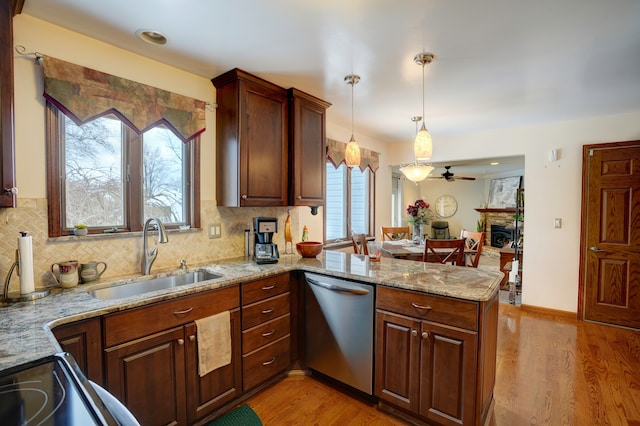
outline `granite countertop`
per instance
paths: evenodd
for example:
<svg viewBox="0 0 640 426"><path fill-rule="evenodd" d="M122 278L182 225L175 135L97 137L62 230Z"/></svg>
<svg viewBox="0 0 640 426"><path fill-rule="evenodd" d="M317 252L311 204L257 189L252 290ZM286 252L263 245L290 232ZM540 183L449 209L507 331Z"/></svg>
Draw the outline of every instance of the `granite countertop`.
<svg viewBox="0 0 640 426"><path fill-rule="evenodd" d="M292 270L301 270L357 280L376 284L475 301L488 301L498 290L503 274L494 269L468 268L385 258L380 262L374 263L364 256L341 252L326 250L316 258L308 259L295 255L282 255L278 263L261 265L243 257L199 265L193 265L187 270L204 269L220 274L221 278L115 300L98 300L87 292L102 287L142 280L150 277L134 276L107 279L69 289L53 288L50 295L35 301L17 303L0 307L0 371L13 366L41 358L61 350L51 331L55 326L168 299L257 279ZM180 271L154 271L153 276L171 275Z"/></svg>

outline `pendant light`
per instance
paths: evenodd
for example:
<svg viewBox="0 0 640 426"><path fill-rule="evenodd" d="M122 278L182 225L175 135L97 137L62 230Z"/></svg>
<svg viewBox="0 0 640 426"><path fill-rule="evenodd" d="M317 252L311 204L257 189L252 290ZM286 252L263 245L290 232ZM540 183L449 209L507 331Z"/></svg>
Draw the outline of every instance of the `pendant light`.
<svg viewBox="0 0 640 426"><path fill-rule="evenodd" d="M423 110L423 116L422 126L419 132L417 132L414 143L414 153L417 162L430 160L432 156L432 138L426 128L424 117L425 117L425 111L424 107L425 103L425 92L424 88L425 84L424 80L424 66L434 61L435 56L430 53L422 52L415 55L414 60L415 63L422 66L422 88Z"/></svg>
<svg viewBox="0 0 640 426"><path fill-rule="evenodd" d="M347 145L345 151L345 162L348 167L359 167L361 158L360 149L358 145L355 140L353 131L354 111L354 94L353 96L354 85L360 81L360 76L354 74L348 75L344 78L344 82L351 85L351 98L352 102L351 107L352 112L351 129L351 136L350 140Z"/></svg>
<svg viewBox="0 0 640 426"><path fill-rule="evenodd" d="M431 165L420 163L419 164L416 158L416 162L412 164L402 166L399 170L404 174L406 178L416 183L421 181L425 179L434 169ZM410 119L416 124L415 126L417 131L417 122L423 119L419 116L415 116Z"/></svg>

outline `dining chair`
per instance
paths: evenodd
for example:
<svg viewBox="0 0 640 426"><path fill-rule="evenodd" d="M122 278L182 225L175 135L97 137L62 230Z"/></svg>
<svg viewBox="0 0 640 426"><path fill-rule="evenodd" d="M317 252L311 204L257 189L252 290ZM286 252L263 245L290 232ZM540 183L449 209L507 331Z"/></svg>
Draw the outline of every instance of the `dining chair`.
<svg viewBox="0 0 640 426"><path fill-rule="evenodd" d="M438 263L444 264L451 263L457 266L464 266L464 260L465 238L458 239L450 239L446 240L442 239L425 239L425 248L423 258L423 262Z"/></svg>
<svg viewBox="0 0 640 426"><path fill-rule="evenodd" d="M447 221L433 221L431 225L431 238L436 239L447 239L451 238L449 229L449 225Z"/></svg>
<svg viewBox="0 0 640 426"><path fill-rule="evenodd" d="M381 226L382 241L392 240L396 240L409 239L410 230L409 226L403 227L387 227Z"/></svg>
<svg viewBox="0 0 640 426"><path fill-rule="evenodd" d="M352 240L354 251L357 254L368 255L368 251L366 237L365 233L356 233L352 232Z"/></svg>
<svg viewBox="0 0 640 426"><path fill-rule="evenodd" d="M484 242L485 236L485 232L474 232L462 229L460 234L460 238L466 238L465 249L465 266L477 268L482 250Z"/></svg>

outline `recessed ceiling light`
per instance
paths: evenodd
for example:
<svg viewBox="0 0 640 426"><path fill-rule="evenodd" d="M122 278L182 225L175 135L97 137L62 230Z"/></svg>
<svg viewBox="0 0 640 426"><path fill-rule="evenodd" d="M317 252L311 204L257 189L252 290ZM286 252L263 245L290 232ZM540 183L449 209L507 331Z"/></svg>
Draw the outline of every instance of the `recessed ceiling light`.
<svg viewBox="0 0 640 426"><path fill-rule="evenodd" d="M501 164L498 162L491 162L490 165L495 166Z"/></svg>
<svg viewBox="0 0 640 426"><path fill-rule="evenodd" d="M167 43L167 38L163 34L159 32L154 30L144 29L140 29L136 31L136 34L139 38L148 43L158 45L163 45Z"/></svg>

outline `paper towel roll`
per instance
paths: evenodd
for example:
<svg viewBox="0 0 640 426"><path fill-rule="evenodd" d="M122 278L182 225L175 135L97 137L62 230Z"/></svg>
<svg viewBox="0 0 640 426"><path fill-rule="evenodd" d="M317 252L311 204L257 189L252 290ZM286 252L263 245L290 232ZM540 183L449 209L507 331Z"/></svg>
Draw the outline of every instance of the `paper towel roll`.
<svg viewBox="0 0 640 426"><path fill-rule="evenodd" d="M35 291L32 244L32 236L27 236L27 232L21 232L22 236L18 238L19 265L20 287L20 294L26 294L31 293Z"/></svg>

